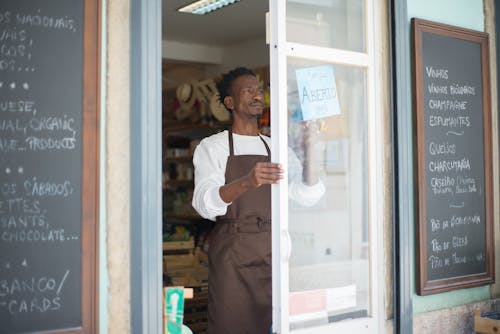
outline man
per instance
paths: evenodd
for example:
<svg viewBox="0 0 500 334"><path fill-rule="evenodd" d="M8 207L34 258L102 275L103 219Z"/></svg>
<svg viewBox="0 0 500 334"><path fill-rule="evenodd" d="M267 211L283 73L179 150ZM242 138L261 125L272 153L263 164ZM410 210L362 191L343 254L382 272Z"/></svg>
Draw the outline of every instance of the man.
<svg viewBox="0 0 500 334"><path fill-rule="evenodd" d="M201 216L217 222L214 230L209 249L208 330L209 334L242 333L258 334L270 333L272 322L271 263L271 185L279 183L283 178L283 170L280 164L270 162L270 138L259 135L259 120L264 108L263 87L253 72L246 68L239 67L225 74L217 86L221 101L232 114L233 118L232 129L213 135L202 140L195 151L193 161L195 169L195 187L192 205ZM324 186L319 181L315 191L302 193L306 194L324 192Z"/></svg>

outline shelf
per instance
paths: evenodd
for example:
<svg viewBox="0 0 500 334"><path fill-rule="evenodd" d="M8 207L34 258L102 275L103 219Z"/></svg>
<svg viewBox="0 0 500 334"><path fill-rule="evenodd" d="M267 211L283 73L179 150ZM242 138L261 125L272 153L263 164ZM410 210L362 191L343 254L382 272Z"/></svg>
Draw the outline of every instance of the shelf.
<svg viewBox="0 0 500 334"><path fill-rule="evenodd" d="M171 132L179 132L193 130L203 129L207 129L220 128L228 126L232 124L232 121L226 121L222 122L218 122L200 123L190 123L174 125L168 125L164 127L163 131L168 133Z"/></svg>
<svg viewBox="0 0 500 334"><path fill-rule="evenodd" d="M192 162L193 157L191 156L184 156L182 157L166 157L164 158L165 162L170 163L190 162Z"/></svg>
<svg viewBox="0 0 500 334"><path fill-rule="evenodd" d="M223 122L216 122L188 124L165 125L163 129L163 138L174 137L181 137L195 139L200 139L212 134L216 132L215 130L228 128L232 123L232 121L227 121Z"/></svg>
<svg viewBox="0 0 500 334"><path fill-rule="evenodd" d="M164 251L173 250L190 250L194 249L194 238L190 236L189 240L183 241L164 241L163 244L163 249Z"/></svg>
<svg viewBox="0 0 500 334"><path fill-rule="evenodd" d="M186 299L185 303L189 308L204 306L208 301L208 292L206 291L195 291L193 297L193 298L188 301Z"/></svg>
<svg viewBox="0 0 500 334"><path fill-rule="evenodd" d="M192 214L193 215L186 215L169 213L165 213L164 216L165 219L172 220L205 220L201 216Z"/></svg>
<svg viewBox="0 0 500 334"><path fill-rule="evenodd" d="M194 185L194 180L166 180L166 184L175 185L187 185L191 184Z"/></svg>

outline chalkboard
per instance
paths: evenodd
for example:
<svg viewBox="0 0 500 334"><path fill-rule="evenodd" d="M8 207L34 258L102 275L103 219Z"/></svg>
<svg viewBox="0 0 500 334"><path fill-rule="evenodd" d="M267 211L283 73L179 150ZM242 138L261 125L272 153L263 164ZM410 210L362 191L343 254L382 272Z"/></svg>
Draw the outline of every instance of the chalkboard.
<svg viewBox="0 0 500 334"><path fill-rule="evenodd" d="M0 5L0 333L63 332L87 332L94 326L96 286L96 238L98 189L96 185L98 165L97 152L97 40L97 1L68 0L35 1L23 0L1 0Z"/></svg>
<svg viewBox="0 0 500 334"><path fill-rule="evenodd" d="M414 112L416 129L415 136L415 149L417 204L416 236L417 262L419 270L417 290L422 295L494 283L494 266L492 208L492 183L489 58L488 34L417 19L412 19Z"/></svg>

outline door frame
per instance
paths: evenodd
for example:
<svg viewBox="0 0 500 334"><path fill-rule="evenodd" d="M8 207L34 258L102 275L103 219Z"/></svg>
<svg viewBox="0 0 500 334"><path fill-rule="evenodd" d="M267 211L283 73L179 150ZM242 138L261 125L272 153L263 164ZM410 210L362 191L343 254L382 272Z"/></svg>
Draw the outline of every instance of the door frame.
<svg viewBox="0 0 500 334"><path fill-rule="evenodd" d="M407 9L407 0L389 0L389 15L391 19L389 28L391 61L389 65L391 73L390 92L393 136L392 157L393 174L392 178L393 208L392 216L393 220L393 275L394 295L393 299L394 307L394 328L396 333L409 334L413 332L413 293L414 278L413 255L414 244L413 233L414 220L413 167L413 146L412 113L407 111L412 111L411 92L410 38L410 28Z"/></svg>
<svg viewBox="0 0 500 334"><path fill-rule="evenodd" d="M130 114L130 225L130 264L131 298L130 302L131 322L130 327L132 333L163 333L162 318L162 223L161 164L162 155L161 124L161 39L161 14L162 0L130 0Z"/></svg>
<svg viewBox="0 0 500 334"><path fill-rule="evenodd" d="M368 0L365 2L366 18L366 51L360 52L321 47L289 42L286 39L286 10L285 1L270 1L270 19L271 109L278 112L271 113L271 131L273 138L271 147L273 162L280 162L285 170L287 170L287 90L286 84L278 85L274 83L287 83L287 66L289 57L307 59L363 68L366 70L367 102L370 113L368 120L368 159L371 165L370 171L379 176L383 175L382 146L381 141L383 130L380 93L384 89L376 89L375 71L380 65L375 50L381 43L381 33L372 28L379 24L375 16L381 12L379 7L384 0L375 3ZM369 198L368 213L371 218L369 227L370 243L370 253L375 255L370 260L371 311L370 316L357 319L294 331L298 333L328 333L332 330L358 332L383 331L385 310L383 300L384 276L383 266L384 260L383 219L384 207L382 178L372 176L369 180ZM284 182L272 187L272 198L273 202L272 213L273 229L273 333L289 333L288 307L289 279L288 259L291 251L291 243L288 231L288 185Z"/></svg>
<svg viewBox="0 0 500 334"><path fill-rule="evenodd" d="M131 0L130 33L131 62L130 75L131 126L130 130L131 152L131 182L130 186L131 246L131 333L162 333L162 297L161 218L162 207L161 180L161 6L161 0ZM403 333L412 333L412 280L413 270L411 262L412 246L411 229L412 217L411 170L410 161L399 155L394 155L394 180L395 208L399 207L399 211L394 211L394 226L399 226L394 235L395 245L394 259L397 267L394 278L395 292L394 303L396 331ZM406 63L409 58L404 51L408 49L409 39L406 5L406 0L399 1L388 0L391 20L391 72L392 84L391 95L392 105L395 151L404 152L411 152L411 131L407 131L412 118L404 112L410 108L408 88L409 68ZM278 198L279 194L276 189L272 195ZM280 249L286 250L287 245L280 245ZM274 6L277 1L270 1L270 6ZM273 51L269 62L273 64ZM274 318L274 323L280 322ZM398 179L406 182L397 182Z"/></svg>

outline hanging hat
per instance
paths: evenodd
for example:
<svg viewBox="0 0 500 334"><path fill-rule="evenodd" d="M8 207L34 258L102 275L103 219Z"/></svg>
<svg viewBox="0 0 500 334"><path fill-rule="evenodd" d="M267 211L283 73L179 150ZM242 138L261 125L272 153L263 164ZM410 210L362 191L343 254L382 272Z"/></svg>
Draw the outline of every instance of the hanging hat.
<svg viewBox="0 0 500 334"><path fill-rule="evenodd" d="M189 118L194 111L194 108L186 109L182 107L180 107L175 110L175 115L177 119L177 120L181 121L186 119Z"/></svg>
<svg viewBox="0 0 500 334"><path fill-rule="evenodd" d="M186 110L191 110L196 100L196 94L194 85L191 83L186 83L179 85L176 90L176 95L179 102L182 108Z"/></svg>
<svg viewBox="0 0 500 334"><path fill-rule="evenodd" d="M209 108L211 114L219 121L226 121L230 119L230 113L225 107L219 100L219 96L214 79L207 79L199 82L197 86L200 99L207 101Z"/></svg>
<svg viewBox="0 0 500 334"><path fill-rule="evenodd" d="M218 94L213 94L211 98L210 99L210 110L213 116L219 121L228 121L230 118L230 114L229 112L224 105L220 102L219 98L219 94L217 93Z"/></svg>
<svg viewBox="0 0 500 334"><path fill-rule="evenodd" d="M200 101L205 101L209 103L212 96L214 94L217 92L217 87L216 89L215 82L211 79L206 79L208 80L201 81L197 83L198 92Z"/></svg>

